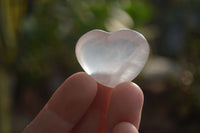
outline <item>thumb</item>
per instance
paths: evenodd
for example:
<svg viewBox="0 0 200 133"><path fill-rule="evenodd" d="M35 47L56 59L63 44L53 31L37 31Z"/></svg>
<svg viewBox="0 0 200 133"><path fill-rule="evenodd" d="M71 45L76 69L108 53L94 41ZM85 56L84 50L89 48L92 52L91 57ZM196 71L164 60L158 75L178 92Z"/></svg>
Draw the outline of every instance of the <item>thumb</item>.
<svg viewBox="0 0 200 133"><path fill-rule="evenodd" d="M112 132L113 133L138 133L138 131L134 125L128 122L121 122L117 124L114 128Z"/></svg>

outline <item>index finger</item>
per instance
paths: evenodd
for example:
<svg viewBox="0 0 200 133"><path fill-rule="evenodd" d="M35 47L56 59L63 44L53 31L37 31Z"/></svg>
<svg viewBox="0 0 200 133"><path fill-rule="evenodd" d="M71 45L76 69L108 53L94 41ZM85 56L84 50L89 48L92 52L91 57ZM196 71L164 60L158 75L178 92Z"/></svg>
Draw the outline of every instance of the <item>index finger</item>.
<svg viewBox="0 0 200 133"><path fill-rule="evenodd" d="M97 90L97 84L95 80L94 80L88 75L82 72L81 73L77 73L73 75L64 82L57 90L50 99L49 101L34 120L32 122L24 131L24 133L33 133L31 132L43 133L47 132L49 133L53 133L57 132L62 133L67 133L71 131L71 130L78 122L85 113L89 107L93 100L96 94Z"/></svg>

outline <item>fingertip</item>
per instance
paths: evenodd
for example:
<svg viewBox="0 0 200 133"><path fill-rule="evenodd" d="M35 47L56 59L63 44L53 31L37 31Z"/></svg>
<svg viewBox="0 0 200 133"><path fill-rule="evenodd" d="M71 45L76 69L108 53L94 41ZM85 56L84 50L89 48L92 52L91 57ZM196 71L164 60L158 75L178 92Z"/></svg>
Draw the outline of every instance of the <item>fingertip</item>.
<svg viewBox="0 0 200 133"><path fill-rule="evenodd" d="M144 98L143 93L139 86L131 82L125 82L116 86L113 91L109 109L108 114L108 116L106 124L106 133L110 133L115 125L120 122L123 121L127 121L133 124L137 129L139 128L142 111L143 104Z"/></svg>
<svg viewBox="0 0 200 133"><path fill-rule="evenodd" d="M142 89L136 84L132 82L126 82L122 83L118 85L115 87L115 91L117 91L122 92L117 94L121 94L121 95L126 97L128 95L132 95L132 99L134 96L134 101L137 101L137 103L140 107L140 109L143 105L144 99L144 95Z"/></svg>
<svg viewBox="0 0 200 133"><path fill-rule="evenodd" d="M67 79L65 80L64 85L65 83L72 86L78 85L81 86L87 86L87 88L92 88L93 90L96 89L97 91L97 82L90 76L84 72L78 72L74 74Z"/></svg>
<svg viewBox="0 0 200 133"><path fill-rule="evenodd" d="M113 133L138 133L138 131L134 125L128 122L121 122L117 124L114 128L112 132Z"/></svg>
<svg viewBox="0 0 200 133"><path fill-rule="evenodd" d="M48 103L47 102L47 107L54 112L60 116L61 118L74 124L79 121L79 120L85 113L93 101L96 95L97 91L97 85L96 81L84 72L79 72L74 74L65 80L64 82L57 90L50 99Z"/></svg>

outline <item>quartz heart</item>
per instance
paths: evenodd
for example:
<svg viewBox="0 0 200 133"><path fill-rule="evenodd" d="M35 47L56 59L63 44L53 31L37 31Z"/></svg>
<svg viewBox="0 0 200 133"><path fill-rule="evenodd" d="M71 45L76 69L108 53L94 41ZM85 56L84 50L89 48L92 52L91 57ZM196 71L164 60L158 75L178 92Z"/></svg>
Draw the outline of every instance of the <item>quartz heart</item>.
<svg viewBox="0 0 200 133"><path fill-rule="evenodd" d="M114 88L118 84L124 82L133 80L141 71L145 64L148 58L149 52L149 47L148 43L143 35L135 31L127 29L123 29L113 32L107 32L100 30L93 30L88 32L81 37L78 41L76 47L76 55L79 62L83 69L90 75L98 82L106 86Z"/></svg>

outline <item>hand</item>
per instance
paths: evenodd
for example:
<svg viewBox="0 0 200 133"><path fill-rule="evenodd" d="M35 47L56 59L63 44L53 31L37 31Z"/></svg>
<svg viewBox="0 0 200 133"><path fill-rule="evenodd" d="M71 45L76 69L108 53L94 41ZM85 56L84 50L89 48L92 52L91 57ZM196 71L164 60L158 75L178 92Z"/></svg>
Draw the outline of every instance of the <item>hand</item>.
<svg viewBox="0 0 200 133"><path fill-rule="evenodd" d="M96 83L96 81L86 74L82 72L73 75L66 80L56 91L53 95L48 102L37 116L25 129L23 133L137 133L138 131L143 103L143 94L141 90L137 85L130 82L123 83L114 88L114 89L106 87Z"/></svg>

